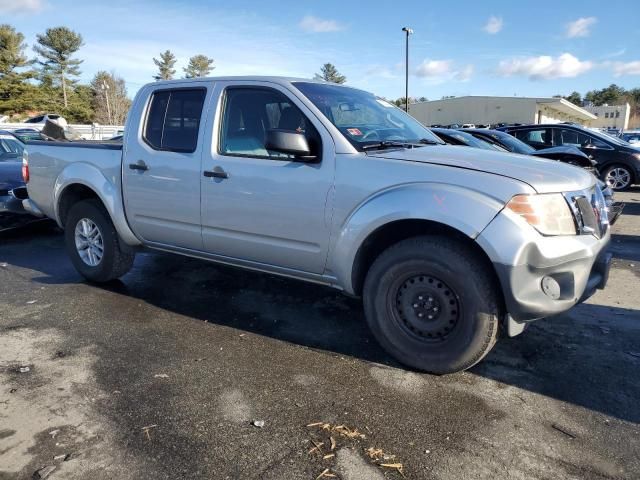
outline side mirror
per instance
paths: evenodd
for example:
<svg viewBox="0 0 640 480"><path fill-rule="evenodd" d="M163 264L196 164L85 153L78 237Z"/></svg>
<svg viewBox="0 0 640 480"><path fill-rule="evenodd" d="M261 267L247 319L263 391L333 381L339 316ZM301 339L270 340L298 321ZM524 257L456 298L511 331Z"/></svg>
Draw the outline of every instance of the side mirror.
<svg viewBox="0 0 640 480"><path fill-rule="evenodd" d="M281 153L292 155L303 161L312 162L317 160L316 156L312 154L311 150L306 137L304 134L296 131L279 129L272 129L267 131L266 136L265 149L272 150Z"/></svg>

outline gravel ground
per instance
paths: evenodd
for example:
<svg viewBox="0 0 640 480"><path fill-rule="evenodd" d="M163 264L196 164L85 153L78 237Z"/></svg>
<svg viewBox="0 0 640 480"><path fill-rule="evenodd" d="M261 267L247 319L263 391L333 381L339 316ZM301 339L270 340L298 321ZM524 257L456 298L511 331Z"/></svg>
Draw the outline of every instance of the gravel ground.
<svg viewBox="0 0 640 480"><path fill-rule="evenodd" d="M409 371L392 361L377 345L365 327L359 303L323 287L216 266L195 260L150 251L138 256L133 270L121 280L102 287L84 283L67 260L60 232L42 225L0 235L0 480L46 477L52 479L316 479L373 480L387 478L432 479L640 479L640 188L617 196L629 204L614 230L612 249L616 258L607 289L565 314L536 322L520 337L502 340L484 362L466 373L438 377Z"/></svg>

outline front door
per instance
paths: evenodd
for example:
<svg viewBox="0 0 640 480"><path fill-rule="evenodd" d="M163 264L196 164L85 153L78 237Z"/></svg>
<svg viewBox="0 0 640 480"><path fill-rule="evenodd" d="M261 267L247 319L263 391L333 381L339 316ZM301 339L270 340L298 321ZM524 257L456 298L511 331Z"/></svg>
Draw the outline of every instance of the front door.
<svg viewBox="0 0 640 480"><path fill-rule="evenodd" d="M125 144L127 149L124 153L123 182L126 214L134 232L145 241L166 245L201 250L202 244L200 217L200 185L202 144L200 130L207 91L206 86L194 87L192 82L188 88L177 88L155 90L151 95L146 109L139 114L143 117L142 126L134 141L133 132L128 132L129 138Z"/></svg>
<svg viewBox="0 0 640 480"><path fill-rule="evenodd" d="M330 232L331 197L335 165L335 154L332 140L322 125L293 94L281 86L264 82L249 82L245 85L219 84L215 93L221 105L211 133L211 148L203 152L202 195L202 232L205 251L213 254L260 264L318 274L323 272L327 254ZM317 159L311 162L268 150L265 145L265 135L270 128L304 133Z"/></svg>

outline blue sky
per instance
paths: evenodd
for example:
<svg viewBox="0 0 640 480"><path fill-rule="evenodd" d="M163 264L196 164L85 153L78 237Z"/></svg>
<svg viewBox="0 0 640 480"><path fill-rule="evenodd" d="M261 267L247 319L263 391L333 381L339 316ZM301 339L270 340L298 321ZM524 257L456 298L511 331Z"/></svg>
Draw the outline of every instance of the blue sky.
<svg viewBox="0 0 640 480"><path fill-rule="evenodd" d="M392 99L404 95L404 34L400 29L406 25L412 27L410 69L410 96L438 99L445 95L496 95L547 96L600 88L614 82L627 88L640 86L640 28L636 1L539 1L534 2L490 1L428 2L424 1L382 2L236 0L232 1L156 1L138 0L105 2L52 0L0 0L0 23L10 23L24 34L31 50L36 35L48 27L66 25L82 34L85 44L81 49L83 80L89 80L97 70L112 70L125 79L131 95L157 71L151 59L167 48L177 54L179 76L190 55L203 53L215 59L216 68L211 75L234 75L257 74L312 77L324 62L332 62L348 79L349 84Z"/></svg>

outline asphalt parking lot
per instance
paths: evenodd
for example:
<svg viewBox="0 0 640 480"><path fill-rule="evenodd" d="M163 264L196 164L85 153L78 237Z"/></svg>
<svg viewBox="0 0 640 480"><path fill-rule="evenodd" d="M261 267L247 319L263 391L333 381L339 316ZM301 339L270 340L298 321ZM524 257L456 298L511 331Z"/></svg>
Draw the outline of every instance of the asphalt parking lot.
<svg viewBox="0 0 640 480"><path fill-rule="evenodd" d="M568 313L537 322L518 338L501 341L483 363L464 373L440 377L412 372L396 364L378 347L366 328L359 303L327 288L236 270L166 254L146 252L138 256L133 270L121 280L100 288L83 282L66 257L60 232L42 225L0 235L0 479L178 479L315 479L374 480L384 478L435 479L640 479L640 188L617 196L628 204L615 229L611 247L615 257L608 288Z"/></svg>

